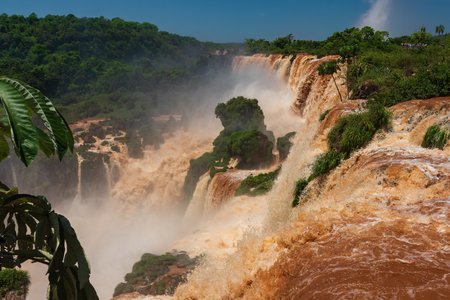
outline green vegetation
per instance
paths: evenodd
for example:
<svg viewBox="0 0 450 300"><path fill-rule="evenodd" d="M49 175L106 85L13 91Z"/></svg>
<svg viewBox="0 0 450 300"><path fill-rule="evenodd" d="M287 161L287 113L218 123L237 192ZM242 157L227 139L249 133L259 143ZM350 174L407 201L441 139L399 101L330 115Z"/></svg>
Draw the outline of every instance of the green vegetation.
<svg viewBox="0 0 450 300"><path fill-rule="evenodd" d="M310 180L309 179L301 178L296 183L294 193L294 197L292 203L292 207L294 207L298 206L300 200L300 196L301 196L303 191L307 186Z"/></svg>
<svg viewBox="0 0 450 300"><path fill-rule="evenodd" d="M62 114L71 122L90 117L104 117L109 119L108 123L116 129L134 133L128 140L131 145L133 156L140 157L144 145L158 145L162 138L162 134L173 129L152 121L151 117L163 114L180 114L194 105L185 94L205 81L205 71L219 69L228 58L210 54L226 48L229 53L237 45L223 45L201 42L193 38L180 36L161 31L155 25L148 23L127 22L119 18L107 19L102 17L94 18L78 18L73 15L61 16L50 15L39 19L34 13L27 17L2 14L0 18L0 68L4 75L29 83L53 99ZM153 139L149 139L149 128L153 133Z"/></svg>
<svg viewBox="0 0 450 300"><path fill-rule="evenodd" d="M331 109L328 109L326 110L320 114L319 119L320 122L324 120L327 115L329 114L330 110Z"/></svg>
<svg viewBox="0 0 450 300"><path fill-rule="evenodd" d="M237 168L245 169L258 167L270 163L272 159L272 153L274 137L272 131L267 131L264 121L264 115L256 99L248 99L244 97L236 97L231 99L227 102L218 104L215 110L216 117L220 119L224 128L213 142L214 147L212 153L205 153L198 158L190 161L190 167L184 183L183 191L186 198L190 199L200 176L209 170L212 178L218 172L222 172L228 170L228 164L231 158L237 158L239 161Z"/></svg>
<svg viewBox="0 0 450 300"><path fill-rule="evenodd" d="M0 270L0 297L5 297L7 293L12 292L20 296L26 296L30 282L29 274L25 271L14 269L5 268Z"/></svg>
<svg viewBox="0 0 450 300"><path fill-rule="evenodd" d="M61 16L50 15L39 19L34 13L27 17L1 14L0 19L0 67L6 75L28 82L55 100L57 104L64 107L63 113L69 116L70 120L99 115L117 116L138 113L142 108L149 109L155 107L164 110L180 103L169 103L159 98L166 89L193 75L208 64L209 53L225 46L200 42L193 38L180 36L160 31L155 25L148 23L127 22L119 18L107 19L102 17L94 18L78 18L73 15Z"/></svg>
<svg viewBox="0 0 450 300"><path fill-rule="evenodd" d="M349 156L351 152L364 146L370 141L378 129L387 126L389 119L389 113L379 104L375 103L371 103L367 112L351 114L340 118L336 125L333 127L328 135L328 144L331 149L343 154L347 157Z"/></svg>
<svg viewBox="0 0 450 300"><path fill-rule="evenodd" d="M313 179L323 174L327 173L337 167L340 163L343 158L344 160L344 154L332 150L323 154L322 154L317 158L312 167L312 172L309 178Z"/></svg>
<svg viewBox="0 0 450 300"><path fill-rule="evenodd" d="M342 103L343 99L340 91L337 85L334 75L336 72L340 70L340 68L337 60L333 60L331 61L327 61L320 64L317 69L318 73L322 76L327 75L331 75L337 91L339 95L341 101Z"/></svg>
<svg viewBox="0 0 450 300"><path fill-rule="evenodd" d="M247 51L251 53L281 53L287 55L301 53L308 53L320 56L334 54L340 54L343 52L348 52L351 48L353 52L362 51L368 49L384 49L388 47L386 40L388 33L384 31L375 31L369 27L362 28L348 28L341 32L337 32L332 35L323 41L318 41L296 40L290 35L276 39L272 42L262 40L246 39Z"/></svg>
<svg viewBox="0 0 450 300"><path fill-rule="evenodd" d="M352 98L374 99L385 106L390 106L400 102L412 99L425 99L437 96L448 96L450 92L450 35L444 35L445 28L439 26L434 37L423 28L409 36L394 38L388 38L388 33L383 31L374 31L371 27L345 29L341 32L336 32L324 41L305 41L289 39L284 36L285 43L273 42L262 40L247 40L247 50L251 53L281 53L287 55L291 55L299 53L308 53L320 56L327 55L340 55L341 59L337 62L344 62L348 64L346 79L348 89ZM333 62L320 67L322 74L333 74L338 66Z"/></svg>
<svg viewBox="0 0 450 300"><path fill-rule="evenodd" d="M38 262L48 265L49 283L48 298L53 299L98 299L95 290L89 281L90 273L89 266L82 247L70 223L65 217L54 212L49 202L42 196L36 196L25 194L20 194L16 188L11 188L0 182L0 268L15 268L25 261ZM56 153L61 160L68 150L73 151L73 138L69 127L64 119L55 108L50 100L34 88L16 80L6 77L0 77L0 99L3 109L0 122L0 161L7 157L9 153L8 139L11 140L15 152L21 161L28 166L36 156L39 149L48 156ZM36 125L37 120L42 123Z"/></svg>
<svg viewBox="0 0 450 300"><path fill-rule="evenodd" d="M441 128L439 125L431 125L427 130L422 143L422 147L431 148L438 148L442 150L445 146L447 142L450 137L450 130L445 128Z"/></svg>
<svg viewBox="0 0 450 300"><path fill-rule="evenodd" d="M437 26L436 26L435 30L436 34L440 36L444 34L445 32L445 26L443 25L439 25Z"/></svg>
<svg viewBox="0 0 450 300"><path fill-rule="evenodd" d="M280 167L278 169L272 172L259 174L255 176L251 175L244 179L240 184L235 193L236 196L244 195L255 196L263 195L264 194L271 190L275 180L280 172Z"/></svg>
<svg viewBox="0 0 450 300"><path fill-rule="evenodd" d="M376 132L380 129L388 126L390 118L389 112L380 104L376 102L370 102L367 104L368 110L364 112L350 114L340 118L335 126L331 130L328 135L328 141L329 151L318 156L312 166L311 174L307 179L303 178L298 180L294 192L292 204L293 208L300 203L300 198L303 191L310 181L322 175L326 174L337 167L342 160L349 158L352 152L364 146L371 141Z"/></svg>
<svg viewBox="0 0 450 300"><path fill-rule="evenodd" d="M279 155L279 159L282 161L286 159L288 155L293 144L292 145L291 139L295 136L296 132L290 132L285 135L281 137L277 138L277 143L276 141L277 148Z"/></svg>
<svg viewBox="0 0 450 300"><path fill-rule="evenodd" d="M244 97L236 97L231 99L226 103L222 103L218 104L215 110L216 117L220 119L224 128L213 142L214 148L213 152L215 156L216 160L224 159L228 159L232 157L237 157L241 160L238 166L244 168L257 166L270 161L274 138L272 132L266 130L264 122L264 115L256 99L248 99Z"/></svg>
<svg viewBox="0 0 450 300"><path fill-rule="evenodd" d="M216 117L219 118L224 128L223 132L228 134L243 130L258 130L262 132L266 132L266 127L264 123L264 116L263 112L259 106L257 99L249 99L241 96L230 99L227 103L221 103L216 106L215 113Z"/></svg>
<svg viewBox="0 0 450 300"><path fill-rule="evenodd" d="M244 168L253 168L265 163L270 162L272 158L272 152L273 144L265 134L255 130L244 130L235 132L229 137L228 154L231 157L237 157L240 161L237 167Z"/></svg>
<svg viewBox="0 0 450 300"><path fill-rule="evenodd" d="M147 295L156 295L173 294L178 285L186 281L186 276L199 263L199 257L191 258L184 252L168 253L161 255L157 255L146 253L142 256L140 260L133 265L132 272L125 274L125 282L119 283L114 290L114 297L125 293L138 292ZM172 274L170 271L174 266L178 271Z"/></svg>

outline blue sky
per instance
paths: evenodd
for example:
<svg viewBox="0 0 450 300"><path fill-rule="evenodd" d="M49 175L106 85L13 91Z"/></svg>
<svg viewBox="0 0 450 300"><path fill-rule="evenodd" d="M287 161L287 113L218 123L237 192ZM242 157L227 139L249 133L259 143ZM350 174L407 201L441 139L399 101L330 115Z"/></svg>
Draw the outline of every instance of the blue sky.
<svg viewBox="0 0 450 300"><path fill-rule="evenodd" d="M433 32L436 25L443 24L450 32L450 0L238 0L108 0L0 0L0 13L28 15L34 11L39 16L50 14L62 15L71 13L77 16L104 16L108 18L118 17L128 20L149 22L157 25L161 30L195 37L201 40L224 42L242 41L246 38L260 38L271 39L291 33L298 39L322 39L337 31L354 26L371 25L376 28L388 30L392 36L407 34L417 30L421 26L425 26Z"/></svg>

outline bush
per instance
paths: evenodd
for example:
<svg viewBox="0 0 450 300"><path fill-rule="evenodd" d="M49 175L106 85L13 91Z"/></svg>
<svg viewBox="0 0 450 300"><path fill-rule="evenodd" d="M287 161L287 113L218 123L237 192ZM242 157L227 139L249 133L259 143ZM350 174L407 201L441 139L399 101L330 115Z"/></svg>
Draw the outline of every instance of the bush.
<svg viewBox="0 0 450 300"><path fill-rule="evenodd" d="M441 129L439 125L433 125L428 128L425 135L422 143L422 147L429 148L438 148L442 150L445 146L447 142L450 137L450 131L447 129Z"/></svg>
<svg viewBox="0 0 450 300"><path fill-rule="evenodd" d="M141 294L148 295L160 295L165 294L172 295L180 283L186 282L186 275L193 270L199 263L200 257L191 258L184 252L173 252L160 255L156 255L149 253L142 255L141 260L134 264L131 272L125 275L125 282L119 283L114 290L114 297L126 293L130 293L136 291ZM177 272L172 272L173 268L177 268Z"/></svg>
<svg viewBox="0 0 450 300"><path fill-rule="evenodd" d="M177 258L173 255L168 253L163 255L155 255L150 253L146 253L142 255L141 260L135 263L132 268L132 272L127 274L125 278L127 281L133 278L141 276L145 273L150 273L146 275L148 275L150 280L154 280L159 274L164 272L168 269L168 265L174 264Z"/></svg>
<svg viewBox="0 0 450 300"><path fill-rule="evenodd" d="M279 153L279 157L281 161L282 160L286 159L290 151L290 149L292 146L291 138L295 136L296 133L294 132L290 132L285 135L281 137L277 138L277 149Z"/></svg>
<svg viewBox="0 0 450 300"><path fill-rule="evenodd" d="M249 167L256 167L260 165L271 161L272 154L273 144L268 138L267 136L260 132L255 130L248 131L241 131L235 132L230 136L229 143L229 153L231 157L237 157L241 159L241 160L238 166L246 168Z"/></svg>
<svg viewBox="0 0 450 300"><path fill-rule="evenodd" d="M383 106L377 103L368 103L369 110L366 112L350 114L339 119L336 125L333 127L328 135L328 144L331 149L337 152L345 154L347 158L352 151L356 150L366 145L373 137L377 130L387 125L389 121L390 116Z"/></svg>
<svg viewBox="0 0 450 300"><path fill-rule="evenodd" d="M134 287L129 283L125 283L121 282L123 283L119 283L114 290L113 297L115 297L119 295L129 293L134 292Z"/></svg>
<svg viewBox="0 0 450 300"><path fill-rule="evenodd" d="M307 186L309 182L309 180L304 178L300 178L296 183L294 193L294 197L292 203L292 207L294 207L298 206L300 198L301 195L303 191Z"/></svg>
<svg viewBox="0 0 450 300"><path fill-rule="evenodd" d="M257 196L262 195L268 192L272 188L273 184L279 173L280 169L278 169L272 172L267 173L259 174L255 176L250 175L241 182L235 193L236 196L245 195L253 196Z"/></svg>
<svg viewBox="0 0 450 300"><path fill-rule="evenodd" d="M242 97L231 98L227 103L221 103L216 107L215 112L216 116L220 119L224 128L213 142L213 153L206 153L199 158L191 161L190 167L186 177L183 189L185 199L190 199L193 193L200 176L209 170L212 178L217 172L225 172L228 168L228 163L232 157L239 158L239 163L236 168L252 168L271 163L274 138L272 131L267 131L264 122L264 115L256 99L249 99Z"/></svg>
<svg viewBox="0 0 450 300"><path fill-rule="evenodd" d="M264 115L258 104L258 100L254 99L248 99L244 97L236 97L231 99L226 103L222 103L218 104L215 110L216 117L220 119L226 133L230 133L243 130L258 130L263 132L267 129L264 124Z"/></svg>
<svg viewBox="0 0 450 300"><path fill-rule="evenodd" d="M332 150L330 150L330 151L319 156L314 163L313 167L312 168L312 173L309 178L309 180L311 180L323 174L327 173L331 170L337 167L340 163L342 159L344 159L345 155L336 151Z"/></svg>
<svg viewBox="0 0 450 300"><path fill-rule="evenodd" d="M320 114L319 119L320 122L323 121L330 111L330 109L328 109L326 110Z"/></svg>
<svg viewBox="0 0 450 300"><path fill-rule="evenodd" d="M25 271L21 270L4 268L0 270L0 296L3 297L9 292L15 292L19 295L26 295L28 291L28 287L30 283L30 279L28 273Z"/></svg>
<svg viewBox="0 0 450 300"><path fill-rule="evenodd" d="M402 77L397 76L393 81L392 87L388 88L385 88L374 96L375 100L386 106L391 106L404 101L415 99L425 99L440 96L448 96L450 93L450 65L448 64L437 64L430 66L423 66L413 75L415 76Z"/></svg>

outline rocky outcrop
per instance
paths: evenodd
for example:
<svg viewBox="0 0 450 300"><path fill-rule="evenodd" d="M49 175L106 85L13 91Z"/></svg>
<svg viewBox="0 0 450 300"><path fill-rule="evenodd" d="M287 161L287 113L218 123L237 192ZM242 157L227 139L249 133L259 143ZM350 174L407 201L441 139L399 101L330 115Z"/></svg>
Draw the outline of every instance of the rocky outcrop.
<svg viewBox="0 0 450 300"><path fill-rule="evenodd" d="M178 286L182 283L186 281L188 274L195 268L198 263L198 258L191 258L184 252L173 252L162 255L144 254L139 262L134 264L132 272L127 274L125 277L126 282L118 284L114 292L114 299L123 299L120 295L133 293L137 296L142 295L172 295Z"/></svg>

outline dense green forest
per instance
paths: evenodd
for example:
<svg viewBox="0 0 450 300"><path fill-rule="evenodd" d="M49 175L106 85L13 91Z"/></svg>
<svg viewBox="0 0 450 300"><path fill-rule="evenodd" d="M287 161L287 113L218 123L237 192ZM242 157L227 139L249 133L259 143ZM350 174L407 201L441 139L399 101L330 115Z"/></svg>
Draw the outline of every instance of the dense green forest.
<svg viewBox="0 0 450 300"><path fill-rule="evenodd" d="M184 37L157 30L158 26L148 23L127 22L117 17L111 20L102 17L94 18L78 18L72 15L62 16L50 15L39 19L34 13L27 17L14 15L10 16L3 14L0 18L0 67L4 75L24 81L37 88L53 100L61 108L61 112L71 121L83 118L96 116L138 118L144 115L173 112L183 104L179 96L183 91L183 87L192 86L204 70L213 59L211 53L223 49L223 45L202 42L190 37Z"/></svg>

